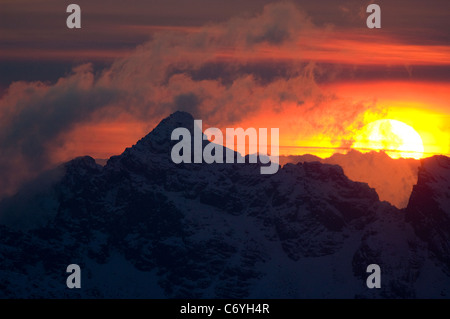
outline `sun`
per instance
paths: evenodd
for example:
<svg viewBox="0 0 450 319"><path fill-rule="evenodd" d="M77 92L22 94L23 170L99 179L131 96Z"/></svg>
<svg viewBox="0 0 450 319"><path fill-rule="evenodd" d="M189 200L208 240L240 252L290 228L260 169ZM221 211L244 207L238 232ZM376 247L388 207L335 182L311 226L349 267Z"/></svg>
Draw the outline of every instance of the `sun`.
<svg viewBox="0 0 450 319"><path fill-rule="evenodd" d="M410 126L400 121L391 119L382 119L370 123L363 127L355 137L355 141L352 148L362 151L381 150L385 151L391 158L410 158L419 159L423 157L424 149L423 143L420 135Z"/></svg>

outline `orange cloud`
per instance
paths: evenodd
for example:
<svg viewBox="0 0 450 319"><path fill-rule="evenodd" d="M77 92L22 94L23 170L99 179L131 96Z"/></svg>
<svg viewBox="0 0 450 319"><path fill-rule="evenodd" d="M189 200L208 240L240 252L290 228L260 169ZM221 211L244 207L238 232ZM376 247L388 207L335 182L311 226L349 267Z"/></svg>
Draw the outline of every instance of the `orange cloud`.
<svg viewBox="0 0 450 319"><path fill-rule="evenodd" d="M222 52L217 53L217 58L230 59L280 60L302 61L306 60L318 62L350 64L357 65L450 65L450 45L428 45L406 44L396 40L386 34L371 35L364 31L351 29L321 30L312 29L299 36L291 42L278 46L273 46L263 43L249 50L245 47L235 48L237 47L224 48Z"/></svg>

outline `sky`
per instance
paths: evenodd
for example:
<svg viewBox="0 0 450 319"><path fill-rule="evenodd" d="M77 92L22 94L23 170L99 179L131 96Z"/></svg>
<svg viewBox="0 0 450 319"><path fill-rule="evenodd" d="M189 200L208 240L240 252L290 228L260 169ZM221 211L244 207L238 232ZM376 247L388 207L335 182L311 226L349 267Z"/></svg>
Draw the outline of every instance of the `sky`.
<svg viewBox="0 0 450 319"><path fill-rule="evenodd" d="M75 1L81 8L81 29L68 29L66 7L73 2L56 0L0 0L0 195L13 192L23 181L56 164L84 154L104 159L119 153L144 136L162 119L177 110L188 111L206 127L273 127L280 128L280 154L312 154L324 157L350 149L359 131L369 123L379 119L395 119L413 127L423 139L424 157L436 154L450 155L450 21L448 17L450 2L441 0L423 1L416 0L374 1L349 0L293 1L143 0ZM381 7L381 29L368 29L366 8L372 2Z"/></svg>

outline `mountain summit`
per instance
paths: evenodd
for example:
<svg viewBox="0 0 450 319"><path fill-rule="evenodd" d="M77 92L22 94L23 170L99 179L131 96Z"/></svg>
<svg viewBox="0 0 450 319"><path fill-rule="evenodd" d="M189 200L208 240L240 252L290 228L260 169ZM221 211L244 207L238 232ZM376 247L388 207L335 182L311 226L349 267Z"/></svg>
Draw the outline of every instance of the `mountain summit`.
<svg viewBox="0 0 450 319"><path fill-rule="evenodd" d="M399 210L387 203L380 201L376 192L366 184L352 181L345 176L341 167L317 162L288 164L272 175L261 175L257 164L175 164L170 161L170 134L177 127L193 128L193 117L187 113L176 112L164 120L150 133L122 154L111 158L103 168L89 157L75 159L46 174L13 197L0 203L0 256L0 297L7 298L335 298L438 298L450 296L450 277L446 239L450 231L446 223L449 180L441 177L449 173L448 158L423 159L422 175L406 210ZM66 288L66 266L76 263L81 267L82 289ZM379 264L382 275L381 289L370 289L366 287L367 266L371 264ZM425 211L427 197L436 203L430 211ZM422 230L419 226L426 212L430 219ZM434 226L442 237L435 237Z"/></svg>
<svg viewBox="0 0 450 319"><path fill-rule="evenodd" d="M150 147L152 151L157 152L162 152L166 153L167 149L170 145L172 131L177 128L181 127L186 128L190 131L192 136L194 133L194 119L191 114L187 113L188 112L177 111L161 121L154 130L153 130L136 144L136 147ZM168 153L170 155L170 149Z"/></svg>

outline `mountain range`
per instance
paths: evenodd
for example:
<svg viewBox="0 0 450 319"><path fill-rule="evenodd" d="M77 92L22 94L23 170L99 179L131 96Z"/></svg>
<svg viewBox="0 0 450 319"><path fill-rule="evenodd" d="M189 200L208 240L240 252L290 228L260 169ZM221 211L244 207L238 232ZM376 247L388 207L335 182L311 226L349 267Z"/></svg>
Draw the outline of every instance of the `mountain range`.
<svg viewBox="0 0 450 319"><path fill-rule="evenodd" d="M418 176L418 169L420 165L420 161L412 158L402 158L394 159L390 157L383 151L372 151L365 153L352 149L345 154L337 153L327 158L322 158L308 154L297 156L292 155L288 156L280 156L279 163L284 166L287 163L310 162L317 161L326 164L338 165L342 167L346 176L355 181L364 182L376 190L381 200L387 201L398 208L405 208L408 204L413 187L416 184Z"/></svg>
<svg viewBox="0 0 450 319"><path fill-rule="evenodd" d="M171 132L178 127L184 127L193 132L193 116L184 112L176 112L165 119L150 133L120 155L111 157L103 167L89 156L77 158L44 173L26 185L15 195L0 201L0 298L446 298L450 297L450 157L434 156L420 161L417 180L405 209L400 209L380 199L376 191L367 184L349 180L341 166L312 161L285 164L274 175L260 175L260 163L252 164L174 164L171 160ZM78 264L81 269L81 288L68 289L66 267L70 264ZM381 268L381 288L368 289L366 267L375 263Z"/></svg>

